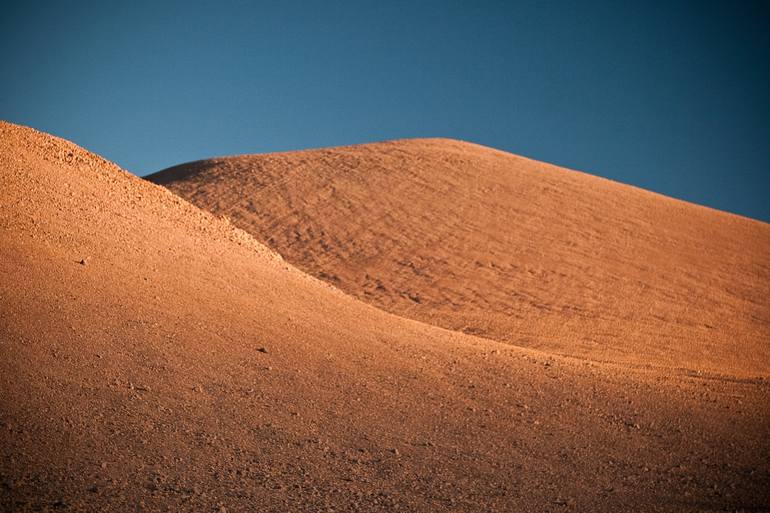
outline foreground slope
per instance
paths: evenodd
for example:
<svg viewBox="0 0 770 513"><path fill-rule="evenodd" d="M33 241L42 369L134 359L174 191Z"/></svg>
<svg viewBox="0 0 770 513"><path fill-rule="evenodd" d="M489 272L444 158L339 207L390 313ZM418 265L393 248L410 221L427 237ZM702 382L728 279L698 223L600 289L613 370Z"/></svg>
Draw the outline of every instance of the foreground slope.
<svg viewBox="0 0 770 513"><path fill-rule="evenodd" d="M745 376L770 374L770 225L468 143L450 140L407 140L299 152L219 158L175 167L147 177L205 209L230 218L232 222L279 252L288 261L360 299L394 313L483 337L593 360L689 369Z"/></svg>
<svg viewBox="0 0 770 513"><path fill-rule="evenodd" d="M770 508L769 395L767 381L701 377L597 364L556 357L402 319L366 305L294 269L249 236L172 195L67 142L25 128L2 123L0 131L0 511L692 511Z"/></svg>

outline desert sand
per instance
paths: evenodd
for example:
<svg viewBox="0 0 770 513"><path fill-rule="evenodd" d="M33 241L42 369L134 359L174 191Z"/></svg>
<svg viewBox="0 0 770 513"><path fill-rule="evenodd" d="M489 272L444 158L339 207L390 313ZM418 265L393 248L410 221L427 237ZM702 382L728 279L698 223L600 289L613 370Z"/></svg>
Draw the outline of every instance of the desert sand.
<svg viewBox="0 0 770 513"><path fill-rule="evenodd" d="M770 375L770 225L690 204L617 183L473 144L452 140L430 139L398 141L300 152L220 158L178 166L148 177L202 208L226 217L301 269L378 308L457 331L580 358L747 376Z"/></svg>
<svg viewBox="0 0 770 513"><path fill-rule="evenodd" d="M0 126L0 506L5 511L705 511L770 509L769 254L770 226L471 144L442 140L400 141L335 149L217 159L183 166L151 177L171 190L137 177L65 140L4 122Z"/></svg>

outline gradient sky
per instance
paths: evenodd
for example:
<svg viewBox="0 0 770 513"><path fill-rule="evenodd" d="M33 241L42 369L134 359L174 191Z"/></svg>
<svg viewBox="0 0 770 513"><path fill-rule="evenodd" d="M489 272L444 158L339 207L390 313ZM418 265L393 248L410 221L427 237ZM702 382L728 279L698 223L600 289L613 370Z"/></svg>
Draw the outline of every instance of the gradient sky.
<svg viewBox="0 0 770 513"><path fill-rule="evenodd" d="M702 204L770 221L770 9L767 2L515 2L511 1L421 2L381 1L171 2L137 0L132 2L6 2L0 23L3 77L0 81L0 118L46 131L73 141L141 176L181 162L220 155L277 151L408 137L439 136L463 139L588 172Z"/></svg>

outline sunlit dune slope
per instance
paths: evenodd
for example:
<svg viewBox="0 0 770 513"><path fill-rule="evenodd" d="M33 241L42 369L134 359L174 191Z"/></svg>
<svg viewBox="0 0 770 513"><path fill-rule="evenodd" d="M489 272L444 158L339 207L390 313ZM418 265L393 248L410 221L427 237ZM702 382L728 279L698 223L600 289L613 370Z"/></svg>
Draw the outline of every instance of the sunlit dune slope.
<svg viewBox="0 0 770 513"><path fill-rule="evenodd" d="M174 167L148 177L202 208L227 217L300 268L379 308L444 327L514 344L590 359L750 376L770 374L770 225L661 196L650 192L469 143L443 139L421 139L285 153L217 158Z"/></svg>
<svg viewBox="0 0 770 513"><path fill-rule="evenodd" d="M580 361L523 349L397 317L367 305L295 269L240 230L72 144L23 127L0 122L0 510L5 511L452 511L652 511L761 510L770 507L769 389L765 380L701 376Z"/></svg>

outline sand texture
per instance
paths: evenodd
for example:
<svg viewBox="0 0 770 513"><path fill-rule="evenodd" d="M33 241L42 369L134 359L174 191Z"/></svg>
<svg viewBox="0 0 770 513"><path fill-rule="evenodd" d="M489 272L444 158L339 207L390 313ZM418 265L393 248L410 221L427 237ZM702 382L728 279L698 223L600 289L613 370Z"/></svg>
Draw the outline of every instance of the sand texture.
<svg viewBox="0 0 770 513"><path fill-rule="evenodd" d="M148 177L205 210L225 216L299 268L380 309L450 329L516 345L585 359L751 377L770 375L770 225L668 198L632 187L452 139L407 140L301 152L222 158L182 165Z"/></svg>
<svg viewBox="0 0 770 513"><path fill-rule="evenodd" d="M585 511L764 511L770 509L770 383L767 378L769 226L473 145L443 140L407 141L287 154L216 159L154 176L174 192L134 176L71 143L24 127L0 122L0 511L390 512Z"/></svg>

